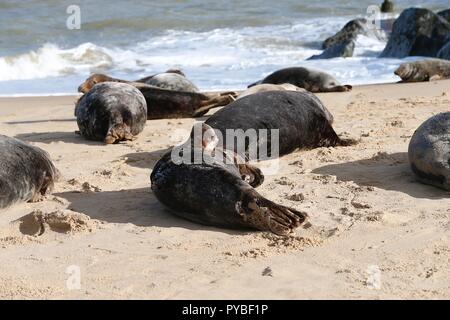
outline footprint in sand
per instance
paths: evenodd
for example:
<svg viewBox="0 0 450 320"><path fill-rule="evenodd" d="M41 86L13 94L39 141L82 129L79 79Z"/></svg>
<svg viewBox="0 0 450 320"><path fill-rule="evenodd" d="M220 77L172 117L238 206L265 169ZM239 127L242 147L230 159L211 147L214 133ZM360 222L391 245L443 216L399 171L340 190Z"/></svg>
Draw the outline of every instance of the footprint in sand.
<svg viewBox="0 0 450 320"><path fill-rule="evenodd" d="M84 214L68 210L60 210L49 213L45 213L39 210L35 210L29 214L11 223L14 226L18 226L19 231L24 235L41 236L45 233L50 232L69 234L84 232L91 232L97 228L100 222L91 218Z"/></svg>
<svg viewBox="0 0 450 320"><path fill-rule="evenodd" d="M0 247L4 248L15 245L21 245L29 243L44 243L55 239L60 235L72 235L82 233L92 232L99 228L102 222L91 218L84 214L68 210L60 210L48 213L45 213L39 210L36 210L12 222L0 230Z"/></svg>

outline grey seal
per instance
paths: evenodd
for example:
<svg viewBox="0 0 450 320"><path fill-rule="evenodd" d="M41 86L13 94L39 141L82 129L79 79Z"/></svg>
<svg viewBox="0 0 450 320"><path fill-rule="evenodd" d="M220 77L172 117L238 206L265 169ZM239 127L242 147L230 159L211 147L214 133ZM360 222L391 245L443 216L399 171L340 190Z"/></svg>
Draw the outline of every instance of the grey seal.
<svg viewBox="0 0 450 320"><path fill-rule="evenodd" d="M289 67L274 72L266 77L262 80L250 85L249 88L255 85L268 83L273 84L278 84L289 83L305 89L311 92L342 92L351 90L353 86L347 85L342 85L332 76L322 71L303 67Z"/></svg>
<svg viewBox="0 0 450 320"><path fill-rule="evenodd" d="M345 146L356 143L350 139L341 139L336 133L331 125L333 121L332 115L316 96L308 92L278 91L270 91L253 94L235 101L215 113L204 122L221 133L223 140L221 146L226 146L227 130L249 132L253 130L258 131L262 129L267 131L278 130L279 141L278 146L279 155L284 155L299 149L339 146ZM233 149L242 157L254 160L254 156L247 154L252 143L256 143L258 149L270 144L272 138L262 137L258 134L256 142L245 141L245 154L240 150ZM261 158L258 151L258 160Z"/></svg>
<svg viewBox="0 0 450 320"><path fill-rule="evenodd" d="M14 138L0 135L0 208L5 208L19 201L29 201L33 202L38 201L44 196L52 191L55 181L59 178L59 173L53 164L47 152L39 148Z"/></svg>
<svg viewBox="0 0 450 320"><path fill-rule="evenodd" d="M205 225L235 229L256 229L282 235L290 233L293 229L303 224L307 218L307 214L303 212L277 204L260 195L254 188L263 183L263 175L257 167L236 161L239 157L231 151L215 147L218 139L215 135L215 130L202 123L201 138L202 142L196 148L191 139L185 144L189 149L180 149L181 153L188 152L192 155L191 160L196 156L201 156L200 162L189 162L176 163L173 159L172 151L165 154L155 166L151 174L151 189L159 201L169 208L174 214L188 220ZM217 160L215 156L219 154L231 161ZM197 135L192 139L198 139Z"/></svg>
<svg viewBox="0 0 450 320"><path fill-rule="evenodd" d="M285 83L281 84L261 84L253 86L242 92L238 95L236 99L239 99L249 95L254 94L259 92L274 91L292 91L305 92L306 90L304 89L288 83Z"/></svg>
<svg viewBox="0 0 450 320"><path fill-rule="evenodd" d="M411 168L415 174L419 181L444 189L450 190L450 112L446 112L435 115L424 122L414 133L410 141L408 149L408 155Z"/></svg>
<svg viewBox="0 0 450 320"><path fill-rule="evenodd" d="M146 101L142 93L132 85L124 83L112 82L104 82L95 85L89 92L81 97L78 101L75 108L75 114L80 132L82 136L90 140L102 140L108 144L116 143L125 140L131 140L143 130L147 119L147 106Z"/></svg>
<svg viewBox="0 0 450 320"><path fill-rule="evenodd" d="M439 59L428 59L420 61L408 62L402 64L393 72L401 78L403 82L413 82L430 81L450 78L450 61Z"/></svg>

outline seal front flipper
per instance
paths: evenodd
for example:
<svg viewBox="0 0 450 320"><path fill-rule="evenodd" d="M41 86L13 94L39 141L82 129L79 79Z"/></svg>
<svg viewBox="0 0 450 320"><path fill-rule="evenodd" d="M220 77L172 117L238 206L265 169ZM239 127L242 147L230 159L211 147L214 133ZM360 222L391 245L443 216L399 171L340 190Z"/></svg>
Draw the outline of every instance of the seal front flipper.
<svg viewBox="0 0 450 320"><path fill-rule="evenodd" d="M249 164L238 164L238 169L241 175L242 179L253 187L257 187L261 185L264 181L264 176L259 168L256 167Z"/></svg>
<svg viewBox="0 0 450 320"><path fill-rule="evenodd" d="M264 231L270 231L279 235L285 235L292 232L292 230L300 226L306 221L308 216L305 212L301 212L275 203L261 196L254 189L248 189L243 192L243 196L241 201L237 202L236 208L244 221L251 227Z"/></svg>

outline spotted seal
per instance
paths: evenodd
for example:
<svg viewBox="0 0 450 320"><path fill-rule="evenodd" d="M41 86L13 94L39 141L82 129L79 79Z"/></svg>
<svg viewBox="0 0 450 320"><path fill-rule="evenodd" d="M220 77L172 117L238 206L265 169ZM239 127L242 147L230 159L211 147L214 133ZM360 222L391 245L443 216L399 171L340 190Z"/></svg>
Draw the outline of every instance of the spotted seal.
<svg viewBox="0 0 450 320"><path fill-rule="evenodd" d="M342 85L332 76L322 71L303 67L291 67L278 70L269 75L262 80L248 86L249 88L258 84L263 84L267 83L274 84L278 84L289 83L312 92L342 92L351 90L353 86L347 85Z"/></svg>
<svg viewBox="0 0 450 320"><path fill-rule="evenodd" d="M292 91L305 92L306 90L304 89L288 83L278 84L270 84L266 83L268 84L261 84L253 86L242 92L237 96L237 99L243 98L243 97L260 92L273 91Z"/></svg>
<svg viewBox="0 0 450 320"><path fill-rule="evenodd" d="M287 234L297 227L303 224L307 218L307 214L303 212L277 204L260 195L254 188L261 184L263 180L263 175L257 167L236 161L238 156L230 151L221 149L216 146L218 140L213 129L202 123L201 138L202 142L196 147L191 140L184 145L190 147L189 151L182 148L176 152L190 152L189 160L193 160L197 156L201 157L199 162L190 161L182 162L175 161L173 150L165 154L156 164L151 174L151 188L157 199L179 216L188 220L205 225L235 229L249 228L272 232L281 235ZM197 139L198 135L194 135L193 140Z"/></svg>
<svg viewBox="0 0 450 320"><path fill-rule="evenodd" d="M402 82L414 82L431 81L450 78L450 61L439 59L428 59L412 62L403 63L393 72L397 75L402 79Z"/></svg>
<svg viewBox="0 0 450 320"><path fill-rule="evenodd" d="M410 141L408 149L408 155L411 168L418 180L424 183L436 186L450 191L450 112L438 114L428 119L415 131Z"/></svg>
<svg viewBox="0 0 450 320"><path fill-rule="evenodd" d="M90 140L102 140L108 144L116 143L125 140L131 140L138 134L143 131L147 118L147 106L145 98L140 91L130 84L114 82L104 82L95 85L89 92L81 97L78 101L75 108L75 114L81 135Z"/></svg>
<svg viewBox="0 0 450 320"><path fill-rule="evenodd" d="M189 80L187 79L185 74L181 70L177 69L170 69L162 73L156 74L145 77L134 81L130 81L116 78L103 74L93 74L86 79L78 88L78 92L86 93L96 84L104 82L138 83L143 83L162 88L167 89L180 91L193 92L199 92L198 88Z"/></svg>
<svg viewBox="0 0 450 320"><path fill-rule="evenodd" d="M331 114L318 98L311 93L307 92L279 91L270 91L253 94L235 101L217 112L204 122L216 130L220 131L223 139L222 146L227 146L227 130L232 130L236 132L249 132L263 130L267 130L269 134L273 130L278 130L279 142L278 140L279 155L285 155L297 149L322 147L347 146L356 142L350 139L341 139L330 125L333 121ZM266 145L270 145L272 137L266 136L261 136L258 132L257 141L245 141L245 154L242 154L242 150L233 150L243 156L254 160L254 156L248 154L249 148L252 144L256 144L258 150ZM261 157L258 152L258 160Z"/></svg>
<svg viewBox="0 0 450 320"><path fill-rule="evenodd" d="M54 183L59 178L59 173L53 164L47 152L39 148L14 138L0 135L0 208L5 208L19 201L29 201L34 202L39 200L44 196L52 191Z"/></svg>

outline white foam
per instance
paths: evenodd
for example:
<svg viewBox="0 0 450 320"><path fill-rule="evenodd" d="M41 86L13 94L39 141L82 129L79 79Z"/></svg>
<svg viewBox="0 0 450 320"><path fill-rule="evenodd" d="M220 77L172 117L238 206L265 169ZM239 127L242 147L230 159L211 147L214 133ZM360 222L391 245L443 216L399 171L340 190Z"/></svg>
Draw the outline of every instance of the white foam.
<svg viewBox="0 0 450 320"><path fill-rule="evenodd" d="M247 27L239 29L225 28L202 32L168 30L164 33L126 48L108 48L89 43L85 43L73 48L65 49L52 44L47 44L35 51L12 57L0 57L0 95L16 94L55 93L75 93L77 87L90 73L97 72L107 73L119 77L134 79L173 67L181 67L191 80L204 90L231 89L243 88L273 71L280 68L298 65L314 67L329 72L342 82L353 84L388 82L397 81L393 71L401 61L396 59L377 59L386 42L362 36L357 39L354 57L345 59L339 58L334 59L305 61L309 56L321 53L320 45L324 39L338 31L349 19L342 17L333 19L313 19L293 24L261 27Z"/></svg>

